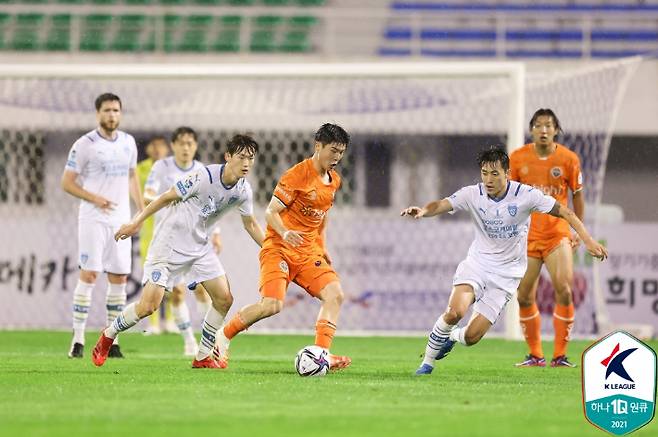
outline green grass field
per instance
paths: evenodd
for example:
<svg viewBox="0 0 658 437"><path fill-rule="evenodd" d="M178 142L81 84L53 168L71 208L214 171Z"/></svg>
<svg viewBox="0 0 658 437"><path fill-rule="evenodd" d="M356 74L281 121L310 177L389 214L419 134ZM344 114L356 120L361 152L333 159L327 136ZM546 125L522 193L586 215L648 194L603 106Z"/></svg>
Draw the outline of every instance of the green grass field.
<svg viewBox="0 0 658 437"><path fill-rule="evenodd" d="M182 356L182 340L177 336L145 337L137 333L122 336L123 360L110 360L101 368L95 368L88 357L96 336L88 336L84 360L72 360L65 357L70 339L68 332L0 332L0 436L154 435L275 436L528 436L586 436L605 435L586 421L582 410L580 369L516 369L511 365L523 356L523 343L486 338L473 348L456 347L429 377L412 377L425 343L424 338L336 338L333 350L353 356L353 364L349 369L320 378L301 378L294 373L293 360L296 350L312 341L312 337L243 335L233 341L230 367L226 370L190 369L190 361ZM589 342L573 341L569 353L577 363ZM639 436L658 436L658 426L655 421L633 434ZM649 343L656 350L658 341ZM550 354L551 344L544 346Z"/></svg>

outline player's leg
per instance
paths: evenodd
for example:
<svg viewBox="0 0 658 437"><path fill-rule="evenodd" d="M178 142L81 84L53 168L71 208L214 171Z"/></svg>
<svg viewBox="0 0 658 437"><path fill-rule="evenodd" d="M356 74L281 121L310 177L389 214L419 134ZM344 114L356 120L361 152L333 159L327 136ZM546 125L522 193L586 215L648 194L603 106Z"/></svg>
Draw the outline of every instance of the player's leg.
<svg viewBox="0 0 658 437"><path fill-rule="evenodd" d="M140 244L140 253L141 265L145 264L149 246L153 236L153 216L145 221L140 232L139 240ZM158 335L161 333L160 322L160 311L158 310L147 318L147 325L143 335Z"/></svg>
<svg viewBox="0 0 658 437"><path fill-rule="evenodd" d="M159 306L162 301L165 291L164 285L155 283L151 281L147 281L138 302L127 305L121 312L111 325L106 328L102 333L92 353L92 360L96 366L102 366L107 358L113 342L119 333L124 331L135 325L142 319L152 314Z"/></svg>
<svg viewBox="0 0 658 437"><path fill-rule="evenodd" d="M172 311L174 319L184 341L184 355L191 357L196 355L197 351L197 347L191 322L190 313L189 308L185 300L185 291L187 290L186 286L182 284L179 284L173 288L170 299L172 304Z"/></svg>
<svg viewBox="0 0 658 437"><path fill-rule="evenodd" d="M196 302L196 307L197 313L202 320L204 318L208 310L210 309L212 302L209 295L202 284L197 284L196 287L192 287Z"/></svg>
<svg viewBox="0 0 658 437"><path fill-rule="evenodd" d="M432 372L436 360L444 358L450 351L455 341L450 339L451 332L464 315L475 300L475 292L474 287L478 285L474 282L468 283L455 284L452 290L446 310L438 317L432 330L429 335L424 357L420 367L416 372L417 375L428 374Z"/></svg>
<svg viewBox="0 0 658 437"><path fill-rule="evenodd" d="M519 304L520 321L525 340L529 348L529 353L523 361L515 365L521 367L545 366L545 361L541 341L541 316L536 301L537 287L543 261L538 257L528 257L528 265L524 277L522 278L517 291L517 300Z"/></svg>
<svg viewBox="0 0 658 437"><path fill-rule="evenodd" d="M102 228L98 223L81 221L78 228L78 259L80 270L79 280L73 292L72 321L73 335L68 355L71 358L82 358L84 349L86 324L91 303L93 290L99 274L103 269L102 259L103 253Z"/></svg>
<svg viewBox="0 0 658 437"><path fill-rule="evenodd" d="M125 306L127 298L126 289L128 275L131 271L132 263L132 243L130 238L125 240L115 241L114 236L115 228L108 226L104 226L105 245L103 259L103 266L108 278L108 288L106 294L106 326L109 326L118 316ZM116 337L109 353L109 358L123 358L118 342L118 337Z"/></svg>
<svg viewBox="0 0 658 437"><path fill-rule="evenodd" d="M559 243L546 257L545 262L548 271L555 291L555 307L553 315L553 323L555 332L554 349L553 358L551 362L551 366L556 367L576 367L566 359L568 343L570 339L570 333L573 326L575 309L574 308L571 288L573 280L573 252L571 247L567 238L563 238Z"/></svg>
<svg viewBox="0 0 658 437"><path fill-rule="evenodd" d="M201 337L193 367L218 367L211 361L217 361L220 368L225 368L228 363L228 340L219 339L225 318L233 302L233 297L230 291L230 286L225 274L220 275L222 276L203 281L202 284L209 295L212 303L204 318L202 325ZM217 353L217 357L210 357L217 342L220 342L220 349Z"/></svg>

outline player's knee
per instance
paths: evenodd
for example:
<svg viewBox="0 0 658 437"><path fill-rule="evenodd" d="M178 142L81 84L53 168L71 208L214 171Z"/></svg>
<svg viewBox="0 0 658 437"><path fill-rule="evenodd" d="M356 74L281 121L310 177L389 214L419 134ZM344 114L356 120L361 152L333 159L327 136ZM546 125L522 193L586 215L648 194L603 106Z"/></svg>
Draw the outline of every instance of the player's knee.
<svg viewBox="0 0 658 437"><path fill-rule="evenodd" d="M535 302L532 295L528 294L527 295L523 295L519 293L517 296L517 300L520 307L528 307L532 306Z"/></svg>
<svg viewBox="0 0 658 437"><path fill-rule="evenodd" d="M445 322L452 325L456 324L461 320L463 316L463 312L462 312L457 309L452 307L448 307L443 315L443 318Z"/></svg>
<svg viewBox="0 0 658 437"><path fill-rule="evenodd" d="M91 284L95 284L96 281L98 276L98 273L93 271L86 271L82 270L80 273L80 280L85 283Z"/></svg>
<svg viewBox="0 0 658 437"><path fill-rule="evenodd" d="M184 301L184 296L182 291L179 287L175 287L177 288L174 288L171 294L171 301L172 305L177 307L178 306Z"/></svg>
<svg viewBox="0 0 658 437"><path fill-rule="evenodd" d="M572 278L568 277L569 276L565 276L558 279L554 285L555 291L558 295L562 296L571 295L571 288Z"/></svg>
<svg viewBox="0 0 658 437"><path fill-rule="evenodd" d="M344 297L345 299L344 293L340 287L336 287L338 288L331 289L331 291L327 294L326 299L326 300L336 304L336 305L341 306L344 301Z"/></svg>

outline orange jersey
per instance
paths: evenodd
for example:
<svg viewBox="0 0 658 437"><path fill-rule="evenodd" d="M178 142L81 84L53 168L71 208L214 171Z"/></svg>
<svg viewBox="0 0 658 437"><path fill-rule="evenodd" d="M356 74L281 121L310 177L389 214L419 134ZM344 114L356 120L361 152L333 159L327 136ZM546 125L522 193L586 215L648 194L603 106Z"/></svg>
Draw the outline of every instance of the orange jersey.
<svg viewBox="0 0 658 437"><path fill-rule="evenodd" d="M582 189L582 178L579 159L577 155L561 144L556 144L556 150L546 158L540 158L535 151L535 144L528 144L512 152L510 159L510 179L532 186L553 197L563 205L568 207L568 192L569 188L574 193ZM532 213L531 224L527 241L550 239L558 236L569 236L570 232L569 224L563 219L540 213Z"/></svg>
<svg viewBox="0 0 658 437"><path fill-rule="evenodd" d="M325 216L333 204L335 193L340 186L341 180L339 175L333 170L329 170L329 183L325 184L310 158L295 165L283 174L274 191L273 195L287 207L280 214L285 227L290 230L301 232L304 242L298 248L293 248L282 240L281 236L268 225L263 249L274 248L279 248L299 254L321 253L323 245L320 234Z"/></svg>

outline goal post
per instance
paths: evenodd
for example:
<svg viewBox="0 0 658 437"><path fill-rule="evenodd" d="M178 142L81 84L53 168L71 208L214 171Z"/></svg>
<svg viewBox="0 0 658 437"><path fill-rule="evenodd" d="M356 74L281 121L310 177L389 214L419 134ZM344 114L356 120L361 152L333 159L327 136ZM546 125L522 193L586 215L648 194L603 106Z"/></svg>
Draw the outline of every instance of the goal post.
<svg viewBox="0 0 658 437"><path fill-rule="evenodd" d="M157 133L168 135L177 126L188 125L199 131L199 159L205 163L220 162L226 142L236 132L251 132L262 147L250 178L259 221L276 182L283 171L311 154L313 133L324 122L340 123L354 139L338 169L344 181L332 209L328 245L347 296L340 320L341 330L384 334L426 332L447 302L456 265L465 255L472 238L472 226L466 216L414 222L399 219L399 209L413 203L425 203L478 180L475 152L488 144L502 144L512 150L523 145L527 120L537 107L553 107L585 155L592 157L592 166L583 168L599 185L611 133L601 130L611 122L612 111L600 109L618 103L609 91L622 92L622 79L630 69L622 65L594 66L588 72L565 70L557 77L529 73L521 62L377 62L373 63L303 64L86 65L82 64L29 65L0 64L0 214L4 218L0 238L7 250L0 261L0 289L14 304L16 311L0 314L0 328L69 328L71 295L77 273L77 201L61 192L58 184L70 144L95 126L93 99L107 90L122 97L124 111L121 129L133 134L141 144ZM257 298L258 248L248 240L234 216L221 221L226 251L220 256L236 293L233 311ZM317 312L317 302L292 285L282 313L255 326L253 330L296 331L311 329ZM517 312L511 304L506 318L493 329L509 338L521 338ZM103 325L103 291L99 287L94 293L89 325ZM129 289L132 299L138 294L142 268L135 256ZM45 309L37 318L29 316L34 306Z"/></svg>

